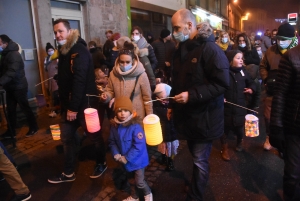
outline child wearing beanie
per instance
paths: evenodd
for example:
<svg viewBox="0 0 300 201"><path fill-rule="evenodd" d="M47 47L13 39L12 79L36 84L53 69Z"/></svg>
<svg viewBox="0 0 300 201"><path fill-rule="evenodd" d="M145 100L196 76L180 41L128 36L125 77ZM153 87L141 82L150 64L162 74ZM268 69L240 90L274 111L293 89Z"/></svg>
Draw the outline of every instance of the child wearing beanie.
<svg viewBox="0 0 300 201"><path fill-rule="evenodd" d="M237 142L236 151L242 151L242 143L244 132L245 116L248 112L244 109L230 104L226 104L226 101L246 107L246 101L245 94L252 94L256 91L256 86L243 66L243 53L239 50L232 50L228 51L226 55L230 64L230 87L226 91L224 95L225 100L224 113L224 133L221 139L222 148L221 155L224 161L230 161L230 157L228 151L228 147L227 138L230 131L232 131L237 137Z"/></svg>
<svg viewBox="0 0 300 201"><path fill-rule="evenodd" d="M132 192L130 196L123 200L128 201L139 201L138 192L142 191L144 195L145 201L153 201L151 190L144 178L144 174L145 168L149 163L144 131L140 124L139 119L133 112L133 108L131 100L128 97L122 96L115 99L114 111L116 116L114 117L110 131L109 144L110 149L113 156L116 161L122 163L129 174L130 172L134 173L135 186L136 190Z"/></svg>

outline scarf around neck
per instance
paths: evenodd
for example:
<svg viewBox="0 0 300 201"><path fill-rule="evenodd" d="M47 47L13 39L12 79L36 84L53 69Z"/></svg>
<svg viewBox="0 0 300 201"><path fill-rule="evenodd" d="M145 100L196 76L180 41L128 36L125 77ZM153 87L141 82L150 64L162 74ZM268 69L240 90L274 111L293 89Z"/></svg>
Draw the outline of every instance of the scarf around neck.
<svg viewBox="0 0 300 201"><path fill-rule="evenodd" d="M295 35L295 37L293 37L291 42L289 46L285 49L282 49L279 47L280 52L283 54L288 50L298 45L298 39Z"/></svg>
<svg viewBox="0 0 300 201"><path fill-rule="evenodd" d="M224 51L226 51L229 45L229 43L225 43L225 44L221 42L219 44L220 48Z"/></svg>

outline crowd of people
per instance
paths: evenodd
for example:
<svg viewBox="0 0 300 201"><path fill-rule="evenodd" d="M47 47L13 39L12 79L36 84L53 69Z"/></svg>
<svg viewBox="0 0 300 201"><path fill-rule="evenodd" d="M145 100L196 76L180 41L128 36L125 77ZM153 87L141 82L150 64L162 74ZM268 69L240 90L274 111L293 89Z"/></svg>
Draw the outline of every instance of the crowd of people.
<svg viewBox="0 0 300 201"><path fill-rule="evenodd" d="M221 139L221 158L225 161L230 161L227 138L231 130L236 137L236 151L243 151L243 138L245 131L245 115L259 110L259 106L263 105L267 136L263 148L269 150L274 147L278 150L285 163L283 189L285 200L300 200L300 176L299 172L300 152L300 139L297 133L300 126L300 114L299 109L300 95L299 91L300 83L300 47L292 25L285 23L261 36L253 34L240 33L232 39L226 31L221 31L216 41L213 28L207 22L197 23L194 15L188 9L180 9L172 17L173 34L169 29L162 29L158 40L153 40L153 35L149 34L145 35L140 27L133 26L130 37L109 30L105 32L107 39L102 48L93 41L86 43L80 36L78 30L71 29L69 22L64 19L57 19L53 24L53 30L59 49L54 48L50 43L46 44L45 72L49 79L46 86L50 95L50 117L60 117L61 140L64 148L64 168L58 175L48 179L49 183L55 184L76 181L75 171L77 136L76 130L81 127L94 145L96 155L95 168L89 177L93 179L100 177L107 168L103 133L101 129L94 133L88 132L83 111L90 106L97 109L102 127L105 116L110 120L110 135L108 143L114 160L121 163L128 174L133 173L135 180L135 189L125 201L139 201L138 192L142 192L146 201L153 201L153 196L151 190L144 178L144 172L149 162L145 137L142 121L148 114L156 114L160 118L164 142L157 146L161 156L161 163L166 166L166 171L171 171L175 169L173 161L179 145L179 140L186 140L193 162L192 181L188 190L187 201L202 200L209 177L209 161L213 140ZM24 69L24 63L18 51L18 45L6 35L0 35L0 84L6 91L9 128L1 137L6 138L15 137L16 107L18 103L26 115L30 127L26 137L30 137L38 132L38 126L28 103L27 96L28 87ZM17 195L14 200L29 200L31 196L29 189L23 182L16 169L16 163L0 142L0 171ZM87 94L96 95L87 98ZM234 103L240 107L226 103Z"/></svg>

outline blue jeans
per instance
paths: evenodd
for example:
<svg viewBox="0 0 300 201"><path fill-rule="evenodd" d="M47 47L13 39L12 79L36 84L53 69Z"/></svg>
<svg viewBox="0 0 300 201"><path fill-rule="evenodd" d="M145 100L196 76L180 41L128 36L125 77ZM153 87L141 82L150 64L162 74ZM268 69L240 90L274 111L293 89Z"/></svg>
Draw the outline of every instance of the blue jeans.
<svg viewBox="0 0 300 201"><path fill-rule="evenodd" d="M300 200L300 137L295 134L295 135L288 136L286 135L285 143L286 143L284 159L285 164L284 168L283 185L284 199L287 201L293 201Z"/></svg>
<svg viewBox="0 0 300 201"><path fill-rule="evenodd" d="M212 146L212 141L206 142L201 143L189 140L187 142L189 150L192 155L193 159L193 172L192 179L189 191L188 196L191 200L197 200L202 201L203 199L204 191L206 187L208 181L209 175L209 162L208 160L211 152Z"/></svg>

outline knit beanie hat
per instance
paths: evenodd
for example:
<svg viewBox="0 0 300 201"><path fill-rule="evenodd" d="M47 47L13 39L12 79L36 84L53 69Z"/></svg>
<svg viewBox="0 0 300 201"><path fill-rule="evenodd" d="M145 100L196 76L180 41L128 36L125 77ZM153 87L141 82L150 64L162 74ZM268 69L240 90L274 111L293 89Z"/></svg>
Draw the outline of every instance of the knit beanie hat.
<svg viewBox="0 0 300 201"><path fill-rule="evenodd" d="M133 112L133 108L131 100L127 97L123 96L117 98L115 98L114 107L115 114L116 113L121 110L127 110L131 112L132 114Z"/></svg>
<svg viewBox="0 0 300 201"><path fill-rule="evenodd" d="M241 53L241 54L243 53L239 50L231 50L227 52L226 55L229 62L230 64L232 62L234 57L235 57L236 54Z"/></svg>
<svg viewBox="0 0 300 201"><path fill-rule="evenodd" d="M161 39L165 38L171 34L171 32L167 29L163 29L162 31L161 29L160 37Z"/></svg>
<svg viewBox="0 0 300 201"><path fill-rule="evenodd" d="M278 39L289 39L291 40L294 36L295 38L295 30L293 26L288 23L283 23L285 24L280 25L278 29L278 31L276 37Z"/></svg>
<svg viewBox="0 0 300 201"><path fill-rule="evenodd" d="M56 49L48 42L46 45L46 51L48 52L49 49L54 49L52 50Z"/></svg>
<svg viewBox="0 0 300 201"><path fill-rule="evenodd" d="M126 36L124 36L120 37L116 42L116 45L113 49L114 51L118 51L123 48L124 44L126 41L131 42L130 38Z"/></svg>
<svg viewBox="0 0 300 201"><path fill-rule="evenodd" d="M158 84L157 84L154 92L153 93L159 98L165 98L169 96L171 89L172 88L168 85L164 83L160 83Z"/></svg>

